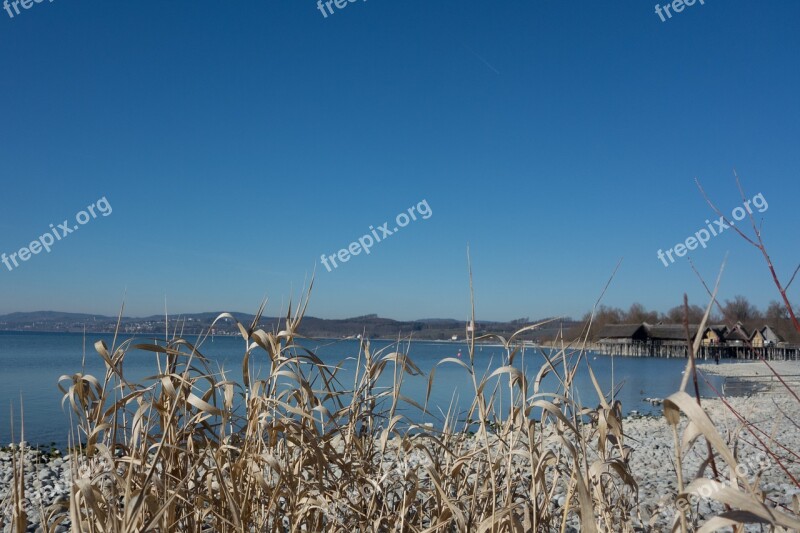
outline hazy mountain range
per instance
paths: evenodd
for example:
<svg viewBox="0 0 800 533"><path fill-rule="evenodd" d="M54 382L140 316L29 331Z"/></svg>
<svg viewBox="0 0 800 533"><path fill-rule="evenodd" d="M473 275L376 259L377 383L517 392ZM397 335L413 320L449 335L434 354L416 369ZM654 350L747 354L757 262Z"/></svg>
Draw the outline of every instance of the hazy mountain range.
<svg viewBox="0 0 800 533"><path fill-rule="evenodd" d="M445 340L457 336L460 340L465 337L466 321L461 320L433 318L401 321L369 315L344 319L325 319L307 316L302 321L300 333L308 337L321 338L337 338L360 335L372 338L392 338L413 336L413 338ZM71 332L90 332L95 333L114 332L119 318L110 316L52 311L16 312L0 316L0 331ZM221 312L199 313L169 316L170 332L176 329L185 335L202 333L208 330ZM119 320L121 331L126 333L161 334L165 331L165 318L162 314L144 317L123 317ZM489 332L507 336L525 325L544 321L523 318L508 322L477 321L476 328L478 335ZM570 318L561 318L525 335L526 339L553 338L560 328L567 329L575 324ZM258 326L268 331L280 329L285 321L280 317L262 317ZM231 320L223 320L214 325L214 333L219 334L238 334L238 329ZM255 317L250 313L229 313L247 328L251 325Z"/></svg>

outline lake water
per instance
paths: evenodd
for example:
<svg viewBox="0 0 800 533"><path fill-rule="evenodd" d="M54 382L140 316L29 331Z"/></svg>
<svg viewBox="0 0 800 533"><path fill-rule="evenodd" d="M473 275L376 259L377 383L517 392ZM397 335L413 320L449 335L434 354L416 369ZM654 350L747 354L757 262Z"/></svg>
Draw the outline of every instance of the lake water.
<svg viewBox="0 0 800 533"><path fill-rule="evenodd" d="M57 387L58 377L81 372L85 346L85 373L102 379L106 368L92 346L96 340L104 340L110 348L113 335L91 334L85 338L82 334L0 332L0 445L11 442L11 405L14 409L15 438L19 440L19 405L23 400L25 440L33 444L66 443L70 425L68 410L61 407L62 396ZM406 377L402 390L404 395L422 403L428 386L428 374L436 367L429 408L434 413L447 410L454 398L456 407L461 412L467 409L473 397L471 380L465 370L456 364L437 365L443 358L460 356L463 361L468 361L468 350L465 344L415 341L403 346L411 359L425 373L426 377ZM660 413L661 408L644 401L645 397L665 398L679 388L685 364L683 359L633 358L614 357L613 362L614 383L624 385L616 397L622 402L623 412ZM206 340L201 349L204 356L227 371L230 379L240 380L245 341L238 337L218 337ZM358 355L359 342L354 340L337 341L307 341L303 343L327 363L334 364ZM125 370L127 379L136 380L156 373L155 354L133 350L125 358ZM502 367L505 353L499 346L476 347L475 363L480 375L484 369ZM608 393L612 384L612 357L589 353L588 359L602 388ZM600 402L583 363L576 379L577 393L585 406L595 406ZM515 362L515 366L524 366L531 382L545 360L537 349L528 348ZM553 392L557 384L554 378L547 377L541 389ZM408 413L417 422L435 422L434 418L417 413ZM392 344L387 341L372 341L372 352ZM345 376L351 375L356 362L345 362ZM508 389L506 385L498 390L504 393L503 403L508 404ZM391 371L378 384L389 387ZM718 388L721 378L709 376L709 380ZM702 395L714 395L710 389L703 385ZM142 337L136 341L146 343L152 339ZM266 361L266 355L259 355L261 361ZM348 387L353 381L343 380Z"/></svg>

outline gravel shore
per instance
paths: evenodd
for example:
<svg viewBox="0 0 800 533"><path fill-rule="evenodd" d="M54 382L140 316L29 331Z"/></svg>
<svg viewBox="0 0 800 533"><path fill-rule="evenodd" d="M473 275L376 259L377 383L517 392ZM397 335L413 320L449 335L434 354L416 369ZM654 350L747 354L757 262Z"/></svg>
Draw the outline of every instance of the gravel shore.
<svg viewBox="0 0 800 533"><path fill-rule="evenodd" d="M724 439L746 467L747 480L756 481L769 505L791 509L793 496L800 498L800 489L774 459L763 452L765 445L783 457L800 448L800 403L783 388L770 385L768 393L758 392L749 396L728 397L729 405L763 432L754 434L745 428L720 399L703 399L702 404ZM664 531L676 515L675 499L678 489L675 471L676 456L673 433L663 416L630 416L623 421L627 445L633 449L630 459L633 473L639 485L640 523L643 531ZM58 452L43 452L25 446L25 466L26 506L31 532L44 531L39 524L46 519L46 509L53 504L66 504L69 499L71 470L69 461L62 458ZM699 365L702 371L760 383L769 371L762 362L714 365ZM12 451L14 447L0 449L0 509L6 509L6 516L0 515L0 532L10 532L8 509L12 477ZM683 460L686 484L695 477L706 455L705 440L700 438ZM724 511L723 507L711 499L693 501L693 507L702 520ZM784 375L800 374L800 362L775 362L772 367ZM800 479L800 464L788 460L784 462L794 479ZM730 479L730 474L726 466L719 460L717 464L722 479ZM69 531L69 522L64 522L55 529L58 533ZM682 432L687 423L684 417L679 427ZM702 476L712 477L709 468Z"/></svg>
<svg viewBox="0 0 800 533"><path fill-rule="evenodd" d="M698 369L706 373L734 377L752 377L773 375L768 366L762 361L753 361L751 362L743 362L719 364L714 364L704 363L698 364ZM800 361L769 361L769 366L783 376L800 375Z"/></svg>
<svg viewBox="0 0 800 533"><path fill-rule="evenodd" d="M639 483L642 518L646 524L652 514L657 516L657 524L663 527L674 517L677 510L674 504L677 491L675 444L671 428L664 417L627 418L624 426L629 445L635 449L631 457L632 469ZM790 509L793 495L800 495L800 490L773 459L762 452L763 447L749 431L743 429L738 420L720 400L703 400L702 405L731 449L736 451L740 462L746 466L746 476L751 482L761 475L760 488L771 503ZM800 449L800 428L787 420L800 420L800 405L793 397L755 397L729 398L728 403L749 421L769 435L775 436L772 442L761 434L757 435L771 448L779 448L778 443L793 451ZM700 438L683 460L685 478L687 483L693 479L706 456L705 440ZM698 514L704 519L723 511L723 507L710 499L698 501ZM796 479L800 479L800 465L787 460L788 470ZM720 475L729 480L730 470L719 460ZM704 477L712 477L710 469L704 473ZM680 426L681 431L686 425L685 419Z"/></svg>
<svg viewBox="0 0 800 533"><path fill-rule="evenodd" d="M746 469L746 478L752 482L760 475L758 484L769 505L791 509L793 496L800 496L800 489L774 459L763 452L765 445L781 458L800 449L800 404L777 379L765 389L763 377L772 374L763 362L745 363L697 366L701 371L735 378L749 383L756 392L751 395L727 398L728 404L749 422L765 433L752 432L744 428L739 420L720 399L702 399L702 405L731 450L735 452ZM673 519L677 510L674 503L677 492L675 444L671 428L663 417L626 418L624 427L629 439L627 443L635 450L631 457L632 469L639 483L642 517L647 524L651 515L656 515L657 532ZM687 484L694 478L706 456L706 441L701 437L688 454L683 458L684 476ZM694 502L700 518L705 519L723 511L723 507L709 498ZM800 374L800 362L781 362L770 362L776 371L784 375ZM800 479L800 464L790 459L782 462L794 479ZM730 479L729 468L718 460L721 477ZM682 431L686 425L685 418L679 427ZM703 477L712 477L709 468Z"/></svg>
<svg viewBox="0 0 800 533"><path fill-rule="evenodd" d="M28 518L30 532L45 532L40 525L46 520L47 509L55 505L67 505L69 500L71 473L70 461L64 459L58 451L45 452L22 443L0 450L0 510L5 510L6 514L0 514L0 523L3 533L11 532L9 501L10 503L13 472L12 455L22 449L24 453L25 508ZM69 522L55 526L56 533L69 532Z"/></svg>
<svg viewBox="0 0 800 533"><path fill-rule="evenodd" d="M787 387L800 398L800 361L771 361L768 366L762 361L740 363L714 365L708 364L698 365L699 369L707 374L712 374L725 377L725 383L721 392L728 396L734 396L753 395L757 393L783 395L792 394ZM780 380L774 373L781 375Z"/></svg>

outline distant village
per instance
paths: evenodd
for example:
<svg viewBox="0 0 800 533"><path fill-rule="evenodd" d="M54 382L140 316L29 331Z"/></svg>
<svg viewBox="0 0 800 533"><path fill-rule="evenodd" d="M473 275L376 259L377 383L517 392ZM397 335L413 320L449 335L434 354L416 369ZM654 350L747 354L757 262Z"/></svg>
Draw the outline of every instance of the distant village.
<svg viewBox="0 0 800 533"><path fill-rule="evenodd" d="M684 325L686 312L681 305L662 315L647 311L639 304L634 304L627 312L612 308L601 308L596 314L590 335L594 350L604 354L643 357L687 357L689 341L693 344L699 339L698 357L705 359L761 359L780 360L800 358L800 335L793 326L785 307L773 301L763 313L740 295L718 307L705 327L699 328L705 311L695 305L688 309L688 328Z"/></svg>
<svg viewBox="0 0 800 533"><path fill-rule="evenodd" d="M163 336L165 330L181 332L186 335L198 334L208 332L217 335L239 335L238 329L232 321L226 320L217 323L214 327L209 329L210 321L200 319L192 317L178 318L171 318L166 323L164 317L157 318L153 317L134 319L126 318L118 322L116 318L103 316L96 316L86 317L79 315L73 317L69 316L59 317L35 316L22 318L16 317L0 317L0 331L42 332L51 333L113 333L117 332L127 334L158 334Z"/></svg>
<svg viewBox="0 0 800 533"><path fill-rule="evenodd" d="M610 355L664 357L686 357L688 353L688 340L695 344L698 334L701 336L698 357L705 359L719 359L728 358L781 360L798 358L798 345L788 342L769 325L749 330L740 322L731 327L721 324L707 326L701 330L699 324L689 325L688 330L684 325L666 324L658 324L652 325L645 322L640 324L605 325L597 334L598 352Z"/></svg>

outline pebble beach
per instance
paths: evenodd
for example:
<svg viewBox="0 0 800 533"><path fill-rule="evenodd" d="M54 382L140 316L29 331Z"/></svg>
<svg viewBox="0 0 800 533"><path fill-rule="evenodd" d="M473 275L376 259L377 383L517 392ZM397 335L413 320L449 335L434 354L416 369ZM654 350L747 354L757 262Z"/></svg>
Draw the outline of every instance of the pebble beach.
<svg viewBox="0 0 800 533"><path fill-rule="evenodd" d="M800 403L776 380L769 388L749 395L726 398L729 407L720 399L702 399L702 405L730 448L734 451L746 470L746 476L750 482L758 479L758 485L768 503L779 508L791 509L793 498L800 497L800 489L774 460L763 452L764 445L778 452L779 458L800 449ZM631 459L633 472L638 473L642 520L647 524L654 515L655 532L667 529L677 510L674 503L678 488L675 473L676 454L672 430L664 417L627 417L624 427L628 439L627 444L634 448ZM747 380L746 376L764 376L772 374L763 362L697 365L699 371ZM690 481L696 474L706 456L705 440L701 437L684 458L684 477ZM698 514L703 520L723 511L723 506L710 499L701 499L695 503ZM800 374L800 362L781 362L769 363L775 370L783 375ZM756 432L761 443L750 431L746 430L730 408L771 437ZM787 470L796 479L800 479L800 464L786 460ZM719 463L722 476L729 478L729 470ZM752 381L753 388L759 388L764 379ZM681 431L686 425L685 418L680 425ZM711 477L710 471L706 471L704 477Z"/></svg>

